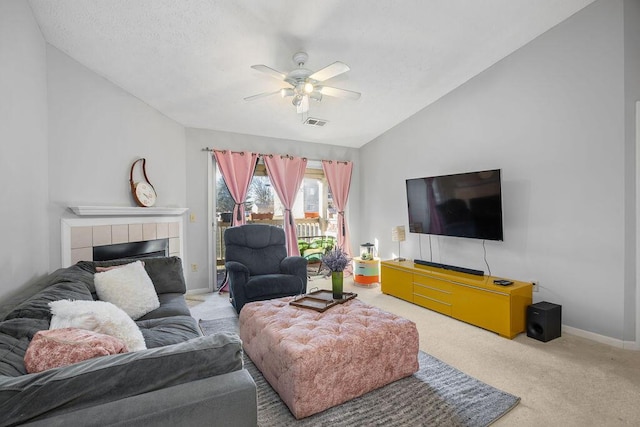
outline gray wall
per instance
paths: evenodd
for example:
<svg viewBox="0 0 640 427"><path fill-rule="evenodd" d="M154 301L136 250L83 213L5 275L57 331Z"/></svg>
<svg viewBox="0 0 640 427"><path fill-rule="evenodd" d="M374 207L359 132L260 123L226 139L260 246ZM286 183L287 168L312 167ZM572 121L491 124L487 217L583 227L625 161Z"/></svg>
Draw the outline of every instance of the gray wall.
<svg viewBox="0 0 640 427"><path fill-rule="evenodd" d="M388 172L362 179L361 210L377 213L365 218L361 228L380 238L383 257L389 257L398 247L391 242L390 229L395 224L408 224L404 180L408 178L495 168L502 168L505 242L486 242L487 260L494 275L529 281L540 280L540 292L534 294L534 301L545 300L563 304L563 324L616 339L633 340L634 332L623 327L636 314L624 311L625 290L629 290L625 245L626 152L625 123L623 16L623 1L600 1L594 3L414 116L363 147L360 162ZM486 270L482 241L445 237L431 237L434 261ZM429 237L410 233L402 255L430 260Z"/></svg>
<svg viewBox="0 0 640 427"><path fill-rule="evenodd" d="M47 47L49 126L49 213L50 259L52 269L60 265L60 217L71 216L66 207L77 205L135 206L130 190L129 177L131 164L139 157L147 158L147 174L158 194L157 206L186 207L186 169L185 132L183 127L110 82L91 71L54 47Z"/></svg>
<svg viewBox="0 0 640 427"><path fill-rule="evenodd" d="M0 295L10 294L23 285L47 273L49 266L48 252L49 241L47 220L48 192L47 178L48 172L46 58L46 45L27 2L20 0L3 0L0 4L0 181L0 234L4 241L0 248Z"/></svg>
<svg viewBox="0 0 640 427"><path fill-rule="evenodd" d="M636 102L640 100L640 0L624 0L624 27L625 101L625 157L626 161L625 166L627 171L625 175L626 193L625 225L626 229L626 257L625 280L626 284L624 297L625 305L624 311L625 315L625 337L632 338L634 329L640 346L640 320L640 295L638 295L638 256L637 249L639 242L637 225L639 220L637 210L638 178L637 149L636 134L638 130L636 122Z"/></svg>
<svg viewBox="0 0 640 427"><path fill-rule="evenodd" d="M196 263L199 267L199 272L186 271L187 281L190 290L205 289L209 287L207 272L207 267L214 258L212 252L208 250L207 239L208 234L207 227L208 209L207 200L207 168L212 154L201 150L206 147L220 149L244 150L261 153L288 154L315 160L328 159L354 161L354 166L350 197L346 215L351 225L351 240L353 248L357 250L359 243L359 213L357 200L360 187L359 178L358 150L344 147L256 136L191 128L186 131L188 168L187 173L187 201L190 214L196 214L196 221L186 226L188 242L187 254L190 263ZM292 120L297 119L293 113Z"/></svg>

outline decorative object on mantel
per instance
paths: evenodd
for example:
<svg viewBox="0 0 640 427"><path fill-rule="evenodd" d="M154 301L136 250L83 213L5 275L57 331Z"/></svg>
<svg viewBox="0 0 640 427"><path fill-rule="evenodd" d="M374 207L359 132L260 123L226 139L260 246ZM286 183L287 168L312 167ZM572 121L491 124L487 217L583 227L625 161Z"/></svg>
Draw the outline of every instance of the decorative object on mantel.
<svg viewBox="0 0 640 427"><path fill-rule="evenodd" d="M337 300L342 299L344 270L350 262L350 259L347 253L343 251L341 247L336 246L335 248L329 251L322 256L322 264L326 266L331 272L333 298Z"/></svg>
<svg viewBox="0 0 640 427"><path fill-rule="evenodd" d="M405 227L403 226L396 226L392 228L392 241L397 242L398 242L399 248L398 253L398 257L393 259L395 260L393 261L405 261L405 258L400 257L400 242L401 242L405 241L406 237L405 236Z"/></svg>
<svg viewBox="0 0 640 427"><path fill-rule="evenodd" d="M153 186L148 179L146 172L146 158L140 158L132 163L130 174L130 182L132 194L135 201L140 207L150 207L154 205L157 198L157 194ZM138 162L142 162L142 170L144 178L146 182L133 182L133 173L135 166Z"/></svg>

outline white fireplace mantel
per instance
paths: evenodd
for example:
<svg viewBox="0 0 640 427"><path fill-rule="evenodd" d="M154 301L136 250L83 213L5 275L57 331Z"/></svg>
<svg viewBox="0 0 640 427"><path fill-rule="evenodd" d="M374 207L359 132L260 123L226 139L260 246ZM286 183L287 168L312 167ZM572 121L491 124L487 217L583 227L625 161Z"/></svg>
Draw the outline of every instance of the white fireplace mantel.
<svg viewBox="0 0 640 427"><path fill-rule="evenodd" d="M78 216L124 216L128 217L137 216L179 216L185 213L189 208L159 207L133 207L111 206L70 206L69 208Z"/></svg>

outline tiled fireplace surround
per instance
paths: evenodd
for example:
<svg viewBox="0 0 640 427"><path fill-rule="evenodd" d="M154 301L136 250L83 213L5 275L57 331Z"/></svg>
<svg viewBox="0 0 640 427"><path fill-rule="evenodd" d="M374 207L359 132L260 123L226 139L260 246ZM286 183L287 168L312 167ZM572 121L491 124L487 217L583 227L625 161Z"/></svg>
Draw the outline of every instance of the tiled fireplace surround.
<svg viewBox="0 0 640 427"><path fill-rule="evenodd" d="M169 238L169 255L183 257L183 219L181 215L171 215L169 216L155 216L89 217L65 218L61 219L61 244L62 266L67 267L81 260L93 261L93 247L114 244Z"/></svg>

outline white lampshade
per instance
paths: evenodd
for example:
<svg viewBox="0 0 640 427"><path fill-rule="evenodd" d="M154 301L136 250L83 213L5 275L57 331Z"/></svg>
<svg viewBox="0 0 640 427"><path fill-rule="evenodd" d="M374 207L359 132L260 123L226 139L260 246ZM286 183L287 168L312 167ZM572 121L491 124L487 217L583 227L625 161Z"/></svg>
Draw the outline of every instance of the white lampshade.
<svg viewBox="0 0 640 427"><path fill-rule="evenodd" d="M405 232L405 227L403 226L396 226L392 228L392 241L395 242L400 242L405 241L406 237Z"/></svg>
<svg viewBox="0 0 640 427"><path fill-rule="evenodd" d="M398 242L398 257L393 259L395 260L393 261L405 261L405 258L400 257L400 242L405 241L406 237L405 232L405 227L403 226L396 226L392 228L392 241L394 242Z"/></svg>

